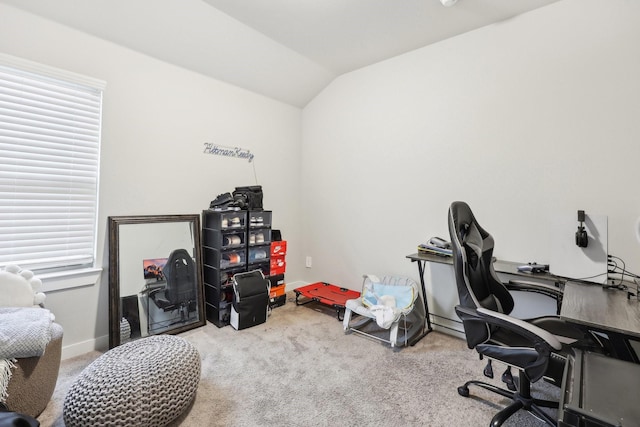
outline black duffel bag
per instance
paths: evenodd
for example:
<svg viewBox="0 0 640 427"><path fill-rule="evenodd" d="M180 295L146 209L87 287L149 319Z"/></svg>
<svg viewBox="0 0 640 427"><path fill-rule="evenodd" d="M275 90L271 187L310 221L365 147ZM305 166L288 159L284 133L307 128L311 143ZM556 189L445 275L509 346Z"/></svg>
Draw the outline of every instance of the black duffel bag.
<svg viewBox="0 0 640 427"><path fill-rule="evenodd" d="M236 187L233 193L234 205L245 210L263 210L263 195L262 188L259 184L254 186L250 186Z"/></svg>

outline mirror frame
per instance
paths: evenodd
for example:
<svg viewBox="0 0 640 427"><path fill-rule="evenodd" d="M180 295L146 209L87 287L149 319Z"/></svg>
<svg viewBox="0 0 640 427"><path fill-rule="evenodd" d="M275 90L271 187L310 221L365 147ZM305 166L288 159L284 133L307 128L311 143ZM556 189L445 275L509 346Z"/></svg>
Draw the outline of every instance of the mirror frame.
<svg viewBox="0 0 640 427"><path fill-rule="evenodd" d="M131 216L108 216L109 242L109 349L120 345L120 296L119 237L121 225L181 222L190 222L193 228L194 258L196 271L197 303L198 319L194 322L162 332L168 334L175 334L206 325L202 258L200 215L196 214L186 215L153 215Z"/></svg>

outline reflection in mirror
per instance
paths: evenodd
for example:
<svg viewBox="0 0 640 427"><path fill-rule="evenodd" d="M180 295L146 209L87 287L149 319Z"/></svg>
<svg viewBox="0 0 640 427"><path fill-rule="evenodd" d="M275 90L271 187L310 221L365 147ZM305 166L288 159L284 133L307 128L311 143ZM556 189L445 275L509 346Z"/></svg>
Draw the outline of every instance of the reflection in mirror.
<svg viewBox="0 0 640 427"><path fill-rule="evenodd" d="M125 342L150 335L181 332L205 324L200 244L200 224L198 215L174 215L168 216L109 217L110 245L110 348Z"/></svg>

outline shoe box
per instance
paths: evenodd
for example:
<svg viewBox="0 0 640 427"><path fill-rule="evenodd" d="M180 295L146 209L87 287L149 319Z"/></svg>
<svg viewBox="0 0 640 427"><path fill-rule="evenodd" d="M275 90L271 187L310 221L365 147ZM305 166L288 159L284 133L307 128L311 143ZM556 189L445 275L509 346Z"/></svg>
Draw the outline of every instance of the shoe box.
<svg viewBox="0 0 640 427"><path fill-rule="evenodd" d="M285 290L286 286L284 280L284 274L279 274L281 275L271 276L268 278L271 283L271 288L269 298L269 304L272 308L281 306L286 303L286 297Z"/></svg>
<svg viewBox="0 0 640 427"><path fill-rule="evenodd" d="M270 275L277 275L284 274L286 269L286 263L285 259L287 247L287 241L271 241L270 260Z"/></svg>
<svg viewBox="0 0 640 427"><path fill-rule="evenodd" d="M286 293L282 295L274 298L270 298L269 303L270 307L273 308L282 306L286 304Z"/></svg>
<svg viewBox="0 0 640 427"><path fill-rule="evenodd" d="M275 288L285 284L284 279L284 274L281 274L277 275L272 275L267 278L269 279L270 283L271 288Z"/></svg>
<svg viewBox="0 0 640 427"><path fill-rule="evenodd" d="M284 284L271 289L270 292L270 299L273 299L281 296L285 294L285 286Z"/></svg>
<svg viewBox="0 0 640 427"><path fill-rule="evenodd" d="M283 256L277 256L275 257L271 257L270 262L270 276L277 275L282 275L285 273L286 269L286 264L285 257Z"/></svg>
<svg viewBox="0 0 640 427"><path fill-rule="evenodd" d="M272 241L271 244L271 250L270 255L271 257L284 256L286 255L287 245L287 241Z"/></svg>
<svg viewBox="0 0 640 427"><path fill-rule="evenodd" d="M286 268L286 263L285 258L287 250L287 241L281 239L281 234L279 230L272 230L272 239L270 247L269 275L269 279L271 282L271 290L269 303L272 308L281 306L286 303L285 284L284 275Z"/></svg>
<svg viewBox="0 0 640 427"><path fill-rule="evenodd" d="M285 305L286 301L285 284L283 284L271 289L269 299L269 305L271 308L278 307Z"/></svg>

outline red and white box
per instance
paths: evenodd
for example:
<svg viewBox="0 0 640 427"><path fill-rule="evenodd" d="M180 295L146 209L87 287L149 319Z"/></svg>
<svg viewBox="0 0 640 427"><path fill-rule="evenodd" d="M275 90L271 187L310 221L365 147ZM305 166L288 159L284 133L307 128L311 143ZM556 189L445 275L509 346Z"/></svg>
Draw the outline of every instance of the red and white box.
<svg viewBox="0 0 640 427"><path fill-rule="evenodd" d="M270 262L270 275L275 275L284 274L286 269L286 264L285 257L283 256L274 256L276 257L271 257Z"/></svg>
<svg viewBox="0 0 640 427"><path fill-rule="evenodd" d="M287 245L287 241L274 241L272 242L271 243L271 251L270 255L271 257L282 256L286 255Z"/></svg>

